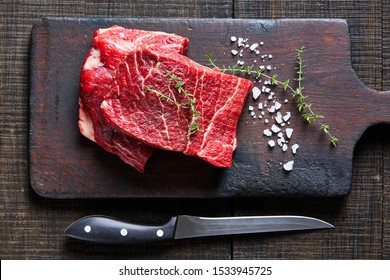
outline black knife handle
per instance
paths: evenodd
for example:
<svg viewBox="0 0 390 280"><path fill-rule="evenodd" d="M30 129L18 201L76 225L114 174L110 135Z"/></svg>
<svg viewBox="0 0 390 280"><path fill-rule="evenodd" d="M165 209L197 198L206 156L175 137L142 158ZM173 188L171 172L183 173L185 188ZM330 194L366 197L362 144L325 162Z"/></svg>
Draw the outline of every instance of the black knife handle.
<svg viewBox="0 0 390 280"><path fill-rule="evenodd" d="M178 217L173 217L166 224L158 226L144 225L130 223L109 217L105 216L98 216L94 215L85 217L75 222L66 229L65 234L74 238L98 243L117 244L129 244L159 241L174 239L174 234L177 218Z"/></svg>

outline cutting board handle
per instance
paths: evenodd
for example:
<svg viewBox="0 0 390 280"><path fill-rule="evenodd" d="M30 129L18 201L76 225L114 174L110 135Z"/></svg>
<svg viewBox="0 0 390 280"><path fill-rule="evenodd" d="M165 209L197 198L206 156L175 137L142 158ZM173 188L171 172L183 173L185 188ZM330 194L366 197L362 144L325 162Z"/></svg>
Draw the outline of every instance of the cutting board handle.
<svg viewBox="0 0 390 280"><path fill-rule="evenodd" d="M368 126L385 123L390 123L390 91L381 91L369 90L368 92L371 96L370 98L371 102L366 102L367 119L369 122Z"/></svg>

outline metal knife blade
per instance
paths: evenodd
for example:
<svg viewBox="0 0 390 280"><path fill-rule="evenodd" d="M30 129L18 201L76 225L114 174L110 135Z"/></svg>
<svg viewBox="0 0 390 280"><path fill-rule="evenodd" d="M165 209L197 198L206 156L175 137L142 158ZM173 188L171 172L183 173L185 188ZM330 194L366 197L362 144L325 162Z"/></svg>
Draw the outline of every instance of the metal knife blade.
<svg viewBox="0 0 390 280"><path fill-rule="evenodd" d="M303 230L324 229L333 228L333 225L321 220L315 218L302 216L253 216L231 217L218 217L214 218L182 215L176 217L172 217L166 224L160 225L143 225L126 222L111 217L94 215L84 217L71 224L65 231L66 235L74 238L92 242L115 244L128 244L198 237L222 235L244 234L253 233Z"/></svg>

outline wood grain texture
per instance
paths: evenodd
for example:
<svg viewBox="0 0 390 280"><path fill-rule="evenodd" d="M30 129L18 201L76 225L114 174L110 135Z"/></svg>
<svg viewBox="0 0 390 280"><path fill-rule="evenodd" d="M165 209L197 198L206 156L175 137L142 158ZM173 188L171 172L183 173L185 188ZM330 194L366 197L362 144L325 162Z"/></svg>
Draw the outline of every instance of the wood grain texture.
<svg viewBox="0 0 390 280"><path fill-rule="evenodd" d="M47 200L35 195L29 184L28 130L29 48L29 38L33 22L45 16L95 16L128 17L129 1L53 1L43 0L38 2L5 0L0 3L0 212L0 259L212 259L251 258L358 259L390 259L390 176L389 161L390 147L389 126L374 127L366 132L356 148L354 163L353 185L351 194L344 199L261 199L239 200L226 199L156 200L141 199L119 200ZM106 214L137 221L160 222L172 214L185 214L218 216L234 214L257 214L307 214L328 220L336 225L336 230L308 233L278 234L214 238L168 243L157 246L119 247L107 246L93 246L65 238L62 233L68 224L84 215L95 214ZM324 18L335 17L348 19L352 40L352 66L364 83L377 90L390 90L389 31L389 2L385 0L365 1L276 1L238 1L222 2L227 5L219 17L247 17L265 19L280 17L313 17ZM164 17L163 4L147 1L137 1L131 15L157 16ZM219 1L193 1L199 10L208 15L219 13ZM192 17L192 10L171 5L169 12L172 16ZM383 189L382 195L377 189Z"/></svg>
<svg viewBox="0 0 390 280"><path fill-rule="evenodd" d="M329 215L331 221L334 214L334 224L339 224L333 232L320 234L316 244L297 243L287 242L288 246L279 251L272 250L272 243L269 244L269 249L274 252L274 258L305 258L305 254L295 246L291 249L291 244L297 244L308 251L317 248L309 255L314 258L389 258L381 251L388 247L388 242L382 242L388 235L388 225L386 220L381 220L387 215L388 208L381 209L383 201L389 200L387 191L383 192L384 185L382 180L388 180L388 174L381 171L385 159L381 156L387 154L382 145L389 134L390 126L370 128L355 148L352 192L346 199L335 204L326 202L323 208L329 214L324 214L321 209L318 215L323 217ZM351 36L351 55L353 69L366 85L377 90L385 90L386 80L386 56L383 47L383 40L388 40L388 36L382 36L387 32L381 18L386 22L385 10L381 9L385 2L349 1L276 1L259 2L255 1L236 1L235 16L255 18L293 17L302 18L309 17L344 18L348 19ZM245 258L249 255L257 254L261 250L248 245L232 252L244 252L241 257ZM298 201L299 209L305 209L305 205L301 208L302 202ZM366 215L370 215L369 221L361 217ZM380 64L384 64L383 72ZM238 246L244 244L237 241ZM291 207L292 202L286 207ZM284 209L284 204L279 208ZM385 228L385 233L380 232ZM381 135L387 135L384 139ZM260 7L255 5L265 5ZM385 201L384 205L388 205ZM282 246L286 244L282 242Z"/></svg>
<svg viewBox="0 0 390 280"><path fill-rule="evenodd" d="M382 165L383 177L383 195L382 199L383 207L383 214L382 218L383 228L383 259L390 259L390 136L389 129L384 128L383 133L384 134L383 139L383 161Z"/></svg>
<svg viewBox="0 0 390 280"><path fill-rule="evenodd" d="M132 1L124 1L118 0L108 1L86 0L85 10L85 16L102 17L117 17L138 18L153 17L176 18L227 18L232 17L232 10L233 0L203 0L193 1L189 0L181 1L179 5L177 0L159 1L161 0L144 1L140 0Z"/></svg>
<svg viewBox="0 0 390 280"><path fill-rule="evenodd" d="M275 236L270 234L258 236L238 237L234 238L234 257L238 259L245 259L250 256L257 259L267 258L284 259L307 259L307 251L311 250L310 258L317 259L347 259L351 258L374 259L382 259L382 232L384 225L382 219L383 215L382 204L382 139L384 127L376 127L369 130L358 143L355 155L354 167L359 166L359 169L354 172L353 188L349 196L344 199L316 199L262 200L236 201L237 207L236 215L242 215L254 213L270 214L276 212L280 214L297 213L301 215L309 215L326 220L335 225L335 229L329 231L315 232L309 232L301 234L291 233L282 233ZM260 239L257 245L253 245L256 239ZM273 249L277 243L278 250ZM370 219L363 218L369 215Z"/></svg>
<svg viewBox="0 0 390 280"><path fill-rule="evenodd" d="M383 205L383 259L390 259L390 137L389 128L384 128L383 149L383 199L382 197ZM390 89L390 5L389 1L383 1L382 6L382 12L383 16L382 25L383 26L382 33L383 61L382 59L383 79L382 84L383 90Z"/></svg>
<svg viewBox="0 0 390 280"><path fill-rule="evenodd" d="M230 239L213 239L212 244L206 240L199 240L193 243L168 244L158 248L142 247L117 249L113 247L89 248L81 243L73 243L64 237L63 232L69 221L79 218L82 214L112 211L113 215L123 215L135 219L142 217L148 219L147 208L149 208L151 221L162 219L170 214L182 212L195 213L208 209L207 214L230 214L230 201L197 202L143 201L101 202L81 201L69 201L65 203L38 198L31 190L28 170L29 164L28 147L28 110L29 44L32 26L35 21L46 16L79 17L85 14L85 3L80 1L43 1L41 5L33 5L28 1L2 1L1 18L5 24L1 26L1 97L0 108L1 138L0 201L1 233L0 259L7 259L79 259L120 258L171 259L190 258L201 259L230 258ZM165 211L171 207L171 213Z"/></svg>
<svg viewBox="0 0 390 280"><path fill-rule="evenodd" d="M235 2L235 10L234 15L238 18L278 18L282 17L295 18L342 18L347 20L349 25L351 36L351 56L353 67L357 74L367 86L374 89L381 90L382 70L374 65L380 65L382 61L382 5L381 1L348 0L344 1L319 0L309 1L300 0L288 1L278 0L256 1L239 0Z"/></svg>
<svg viewBox="0 0 390 280"><path fill-rule="evenodd" d="M382 67L383 77L382 86L382 90L390 89L390 5L389 1L383 1L382 6L382 12L383 16L382 23L382 48L383 52Z"/></svg>
<svg viewBox="0 0 390 280"><path fill-rule="evenodd" d="M1 81L0 108L0 146L0 197L1 233L2 245L0 249L0 258L28 258L34 251L34 243L29 243L28 229L33 228L38 229L33 235L38 236L43 228L41 216L35 216L29 194L28 149L26 145L28 141L28 105L29 73L29 45L31 28L35 19L45 14L69 16L82 14L81 3L80 1L53 1L44 5L32 5L30 1L2 1L0 10L2 23L0 27L1 45L1 72L0 77ZM40 253L34 256L39 257ZM45 232L45 236L50 233Z"/></svg>

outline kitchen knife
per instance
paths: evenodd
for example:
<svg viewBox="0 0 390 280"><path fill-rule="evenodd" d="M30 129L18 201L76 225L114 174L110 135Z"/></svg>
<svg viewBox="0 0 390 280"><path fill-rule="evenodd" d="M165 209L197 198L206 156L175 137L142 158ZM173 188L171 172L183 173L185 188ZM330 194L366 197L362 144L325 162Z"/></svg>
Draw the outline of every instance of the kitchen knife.
<svg viewBox="0 0 390 280"><path fill-rule="evenodd" d="M70 225L65 231L66 235L74 238L92 242L112 244L129 244L158 241L211 236L271 232L322 229L333 228L333 225L321 220L312 217L296 216L257 216L225 217L213 218L183 215L172 217L166 224L160 225L145 225L130 223L106 216L93 215L81 218Z"/></svg>

